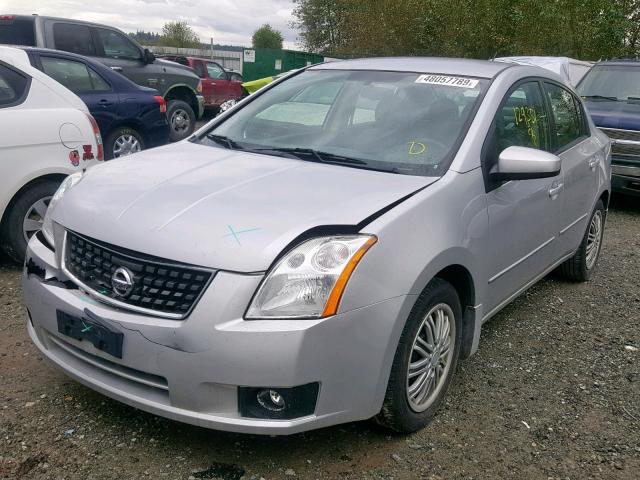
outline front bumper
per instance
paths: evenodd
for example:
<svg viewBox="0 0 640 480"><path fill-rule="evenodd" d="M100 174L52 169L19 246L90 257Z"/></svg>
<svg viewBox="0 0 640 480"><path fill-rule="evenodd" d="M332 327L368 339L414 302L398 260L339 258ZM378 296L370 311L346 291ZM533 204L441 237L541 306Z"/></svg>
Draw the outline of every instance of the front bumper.
<svg viewBox="0 0 640 480"><path fill-rule="evenodd" d="M25 299L30 318L28 329L33 342L46 357L73 378L91 388L124 403L155 414L188 423L214 429L257 434L289 434L345 422L370 418L380 411L391 365L402 326L406 317L407 297L399 297L347 312L325 320L285 320L245 321L242 317L247 305L259 283L261 276L219 272L189 317L183 321L161 319L117 309L96 301L79 289L65 287L63 274L56 266L55 255L34 236L29 245L27 256L42 274L24 272L23 283ZM314 414L290 420L253 419L241 416L238 404L238 387L294 387L318 381L320 386ZM122 360L98 350L89 342L75 340L57 332L56 310L82 317L86 310L117 325L125 332Z"/></svg>
<svg viewBox="0 0 640 480"><path fill-rule="evenodd" d="M620 165L622 164L612 163L612 189L617 192L636 196L640 196L640 166Z"/></svg>
<svg viewBox="0 0 640 480"><path fill-rule="evenodd" d="M198 110L196 113L198 121L203 115L205 111L205 99L203 95L200 94L196 95L196 96L198 104Z"/></svg>

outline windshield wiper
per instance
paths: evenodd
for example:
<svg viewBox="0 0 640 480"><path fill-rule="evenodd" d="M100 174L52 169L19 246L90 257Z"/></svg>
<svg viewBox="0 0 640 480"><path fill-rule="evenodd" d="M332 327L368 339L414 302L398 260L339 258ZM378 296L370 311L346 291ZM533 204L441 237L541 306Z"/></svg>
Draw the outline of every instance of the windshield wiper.
<svg viewBox="0 0 640 480"><path fill-rule="evenodd" d="M279 147L266 147L262 148L257 148L247 149L247 151L254 152L272 152L276 154L280 153L289 154L301 160L310 161L320 163L342 165L351 165L358 168L389 173L399 173L399 169L395 168L385 169L372 166L366 161L359 159L340 155L328 152L320 151L311 148L291 147L277 148Z"/></svg>
<svg viewBox="0 0 640 480"><path fill-rule="evenodd" d="M206 138L229 149L236 149L240 150L242 149L237 142L225 136L211 133L206 135Z"/></svg>
<svg viewBox="0 0 640 480"><path fill-rule="evenodd" d="M593 95L583 95L582 98L588 100L601 100L616 101L620 100L617 97L613 96Z"/></svg>
<svg viewBox="0 0 640 480"><path fill-rule="evenodd" d="M626 100L629 101L635 102L640 101L640 97L634 96L628 96Z"/></svg>

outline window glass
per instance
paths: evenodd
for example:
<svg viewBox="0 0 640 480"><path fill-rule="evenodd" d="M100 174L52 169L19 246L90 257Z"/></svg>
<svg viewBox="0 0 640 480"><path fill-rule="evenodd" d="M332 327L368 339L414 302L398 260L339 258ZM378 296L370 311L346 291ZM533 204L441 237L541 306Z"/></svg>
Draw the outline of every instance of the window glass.
<svg viewBox="0 0 640 480"><path fill-rule="evenodd" d="M100 75L91 68L87 66L92 83L92 91L107 91L112 90L110 86Z"/></svg>
<svg viewBox="0 0 640 480"><path fill-rule="evenodd" d="M234 148L298 158L412 175L440 175L445 172L461 137L466 133L467 120L489 81L483 79L402 72L322 70L309 70L287 79L271 88L221 123L201 134L196 141L223 149L230 139Z"/></svg>
<svg viewBox="0 0 640 480"><path fill-rule="evenodd" d="M591 68L580 82L576 89L581 96L591 101L618 101L637 100L640 96L640 66L635 62L630 62L625 65L597 65Z"/></svg>
<svg viewBox="0 0 640 480"><path fill-rule="evenodd" d="M117 59L136 60L141 60L141 53L138 47L135 45L123 35L117 32L110 30L98 28L97 30L102 43L105 57Z"/></svg>
<svg viewBox="0 0 640 480"><path fill-rule="evenodd" d="M56 23L53 28L54 34L54 40L56 49L70 52L82 55L92 56L96 56L96 51L89 27L82 25L63 23Z"/></svg>
<svg viewBox="0 0 640 480"><path fill-rule="evenodd" d="M5 44L29 46L35 46L35 23L34 16L26 19L17 18L13 18L10 17L5 20L0 20L0 44Z"/></svg>
<svg viewBox="0 0 640 480"><path fill-rule="evenodd" d="M574 97L570 92L563 88L554 84L546 84L545 85L546 92L550 102L555 125L555 147L559 149L573 142L582 136L583 132L582 123Z"/></svg>
<svg viewBox="0 0 640 480"><path fill-rule="evenodd" d="M202 66L202 62L198 61L197 60L194 64L194 69L197 75L201 78L205 78L205 74L203 64Z"/></svg>
<svg viewBox="0 0 640 480"><path fill-rule="evenodd" d="M86 67L85 63L64 59L44 56L40 56L44 72L51 77L75 93L108 90L110 89L109 85L100 77L94 72Z"/></svg>
<svg viewBox="0 0 640 480"><path fill-rule="evenodd" d="M520 146L550 151L548 132L548 121L546 117L544 105L539 85L536 81L523 84L516 88L496 114L495 123L495 151L493 156L496 157L505 149L511 146Z"/></svg>
<svg viewBox="0 0 640 480"><path fill-rule="evenodd" d="M1 65L0 66L0 107L1 107L13 104L19 100L24 94L27 84L27 79L13 70Z"/></svg>
<svg viewBox="0 0 640 480"><path fill-rule="evenodd" d="M209 78L222 79L225 77L225 73L223 69L219 66L217 64L207 63L206 66Z"/></svg>
<svg viewBox="0 0 640 480"><path fill-rule="evenodd" d="M243 77L239 74L235 72L230 74L230 80L233 81L239 82L243 82Z"/></svg>

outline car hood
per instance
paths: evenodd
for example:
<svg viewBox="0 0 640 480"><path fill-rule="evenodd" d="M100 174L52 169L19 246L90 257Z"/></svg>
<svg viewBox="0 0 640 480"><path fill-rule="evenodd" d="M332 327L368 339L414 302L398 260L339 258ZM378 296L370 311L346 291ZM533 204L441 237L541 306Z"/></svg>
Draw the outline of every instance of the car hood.
<svg viewBox="0 0 640 480"><path fill-rule="evenodd" d="M588 111L592 118L595 125L602 128L610 128L630 130L640 130L640 103L631 103L624 101L590 101L585 103Z"/></svg>
<svg viewBox="0 0 640 480"><path fill-rule="evenodd" d="M254 272L266 270L282 250L299 235L314 227L348 225L354 226L385 207L434 182L437 178L400 175L230 150L182 142L93 167L63 198L51 213L54 221L73 231L110 244L170 260L231 271Z"/></svg>

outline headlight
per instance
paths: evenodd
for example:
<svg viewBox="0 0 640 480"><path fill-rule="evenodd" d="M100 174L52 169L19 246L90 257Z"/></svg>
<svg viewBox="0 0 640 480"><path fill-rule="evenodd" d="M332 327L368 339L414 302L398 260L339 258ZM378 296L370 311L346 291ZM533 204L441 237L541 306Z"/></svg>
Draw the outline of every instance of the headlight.
<svg viewBox="0 0 640 480"><path fill-rule="evenodd" d="M43 221L42 232L49 243L54 246L53 223L51 218L51 214L54 210L55 206L67 191L79 182L83 174L82 172L76 172L65 178L54 195L53 196L50 201Z"/></svg>
<svg viewBox="0 0 640 480"><path fill-rule="evenodd" d="M286 318L323 318L335 314L347 282L360 260L366 252L377 240L376 236L364 235L349 235L316 238L303 243L286 254L268 274L257 291L247 312L246 318L251 319Z"/></svg>

